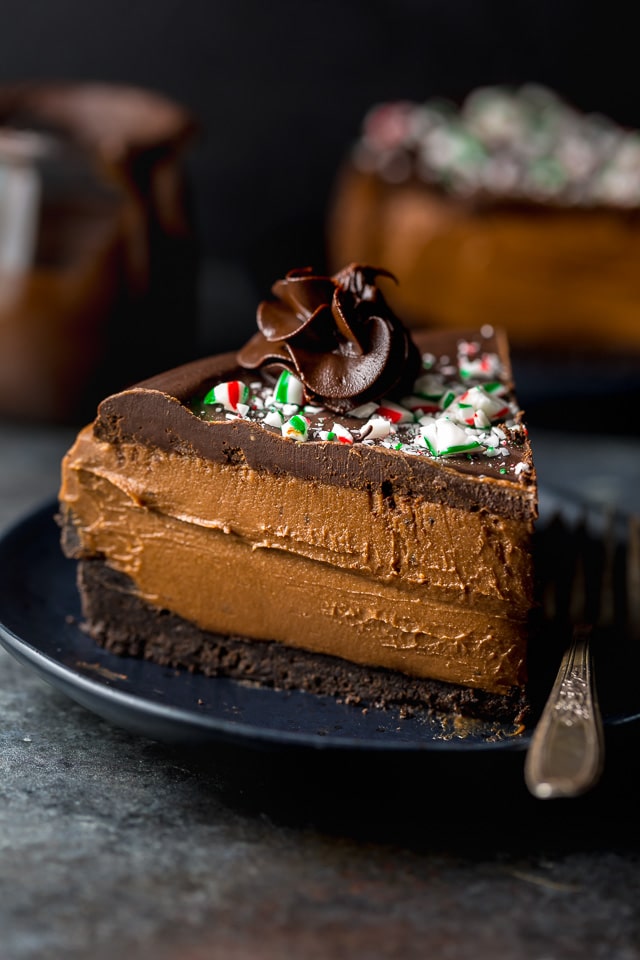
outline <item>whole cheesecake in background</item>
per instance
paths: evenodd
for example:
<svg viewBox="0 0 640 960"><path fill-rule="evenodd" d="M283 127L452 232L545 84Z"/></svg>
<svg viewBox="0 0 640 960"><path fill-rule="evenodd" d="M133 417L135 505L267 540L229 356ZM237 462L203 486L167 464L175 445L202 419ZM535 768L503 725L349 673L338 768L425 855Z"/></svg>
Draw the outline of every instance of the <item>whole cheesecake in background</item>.
<svg viewBox="0 0 640 960"><path fill-rule="evenodd" d="M353 263L333 276L319 276L308 269L294 270L273 286L274 298L259 305L257 334L238 352L196 360L105 399L64 460L60 504L64 551L76 560L86 630L114 652L273 686L335 695L357 702L521 721L527 711L527 658L533 591L531 543L537 508L536 479L529 442L514 391L505 336L493 330L427 333L416 344L389 307L376 281L387 272Z"/></svg>
<svg viewBox="0 0 640 960"><path fill-rule="evenodd" d="M333 265L352 259L384 263L400 281L389 300L410 326L492 324L506 329L513 347L557 347L585 352L640 350L640 133L623 129L602 116L582 114L545 88L528 84L519 89L483 88L472 92L460 108L442 101L382 103L366 114L360 135L337 177L327 224L329 261Z"/></svg>

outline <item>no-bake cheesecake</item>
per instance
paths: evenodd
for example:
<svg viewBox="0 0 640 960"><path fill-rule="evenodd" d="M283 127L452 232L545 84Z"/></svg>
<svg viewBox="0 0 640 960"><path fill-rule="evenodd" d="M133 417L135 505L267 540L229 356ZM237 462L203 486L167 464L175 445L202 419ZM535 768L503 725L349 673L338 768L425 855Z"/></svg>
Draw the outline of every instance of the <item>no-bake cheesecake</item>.
<svg viewBox="0 0 640 960"><path fill-rule="evenodd" d="M64 459L60 503L64 552L77 560L85 629L114 652L259 683L336 695L352 701L516 719L525 715L529 621L533 601L532 534L537 511L536 479L528 437L514 391L506 339L498 330L424 332L416 344L390 309L377 283L382 271L353 264L333 276L319 276L307 269L289 272L258 310L258 332L240 351L193 361L107 398Z"/></svg>

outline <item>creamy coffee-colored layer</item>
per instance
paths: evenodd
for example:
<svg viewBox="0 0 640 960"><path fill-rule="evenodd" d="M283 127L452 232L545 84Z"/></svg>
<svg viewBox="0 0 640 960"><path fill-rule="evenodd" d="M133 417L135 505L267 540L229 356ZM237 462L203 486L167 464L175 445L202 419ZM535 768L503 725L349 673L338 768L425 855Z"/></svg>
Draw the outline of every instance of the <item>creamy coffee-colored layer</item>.
<svg viewBox="0 0 640 960"><path fill-rule="evenodd" d="M170 610L206 630L277 640L303 649L345 657L355 662L468 685L500 693L524 681L525 613L530 596L530 569L524 550L511 546L512 557L504 558L499 544L492 547L488 518L425 504L409 513L364 493L265 475L129 445L115 451L110 445L95 442L86 430L65 460L61 504L70 511L79 537L78 556L101 557L131 579L139 596L154 606ZM470 574L473 587L463 586Z"/></svg>
<svg viewBox="0 0 640 960"><path fill-rule="evenodd" d="M65 461L62 500L74 507L81 488L92 484L90 477L79 477L80 471L102 478L124 494L133 506L144 507L194 526L236 535L257 549L283 551L388 582L428 586L431 598L460 602L504 615L504 604L509 604L511 616L526 615L531 604L532 580L530 552L531 524L490 515L483 511L469 513L418 497L386 497L382 491L357 490L254 471L245 465L235 466L163 452L136 444L112 445L94 440L91 428L84 429ZM91 531L86 533L89 552L96 553ZM100 498L109 496L106 486ZM135 579L135 571L123 570Z"/></svg>

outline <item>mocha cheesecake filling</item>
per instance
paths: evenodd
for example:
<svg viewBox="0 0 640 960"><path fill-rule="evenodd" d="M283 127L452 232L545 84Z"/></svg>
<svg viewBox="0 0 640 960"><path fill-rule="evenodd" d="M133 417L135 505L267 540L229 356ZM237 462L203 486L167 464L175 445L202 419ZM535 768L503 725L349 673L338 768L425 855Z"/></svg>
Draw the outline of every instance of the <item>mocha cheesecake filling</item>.
<svg viewBox="0 0 640 960"><path fill-rule="evenodd" d="M406 497L389 506L382 495L265 474L172 454L162 454L132 443L116 449L95 439L87 428L67 456L61 497L78 531L83 557L106 557L110 566L128 577L137 596L156 608L168 609L205 630L279 640L307 650L344 657L359 663L401 670L414 676L435 678L501 692L523 682L527 602L531 589L529 556L514 536L518 521L494 518Z"/></svg>
<svg viewBox="0 0 640 960"><path fill-rule="evenodd" d="M432 597L498 611L506 603L512 606L512 616L526 614L531 586L529 557L521 538L521 524L513 519L488 516L485 512L465 513L456 508L405 495L386 497L381 489L366 491L260 472L243 465L237 467L173 453L163 453L131 443L115 447L95 439L90 428L85 428L67 458L63 499L76 515L84 515L92 498L106 515L83 534L86 548L113 558L112 543L104 543L111 526L107 518L112 501L130 508L129 519L138 522L146 510L180 522L189 528L216 531L244 540L254 550L283 551L389 583L403 581L407 587L427 586ZM117 563L122 572L135 577L137 570L133 559L126 567Z"/></svg>

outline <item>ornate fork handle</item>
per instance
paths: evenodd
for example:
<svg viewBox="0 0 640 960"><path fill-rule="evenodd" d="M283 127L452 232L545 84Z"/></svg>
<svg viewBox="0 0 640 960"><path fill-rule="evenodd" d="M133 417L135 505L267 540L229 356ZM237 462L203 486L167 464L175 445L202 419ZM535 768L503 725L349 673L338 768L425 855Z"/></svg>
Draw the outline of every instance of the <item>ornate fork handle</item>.
<svg viewBox="0 0 640 960"><path fill-rule="evenodd" d="M574 797L586 792L598 781L604 766L604 740L602 722L593 679L590 646L590 626L574 626L571 644L563 656L555 682L532 738L525 762L525 779L530 792L539 798Z"/></svg>

